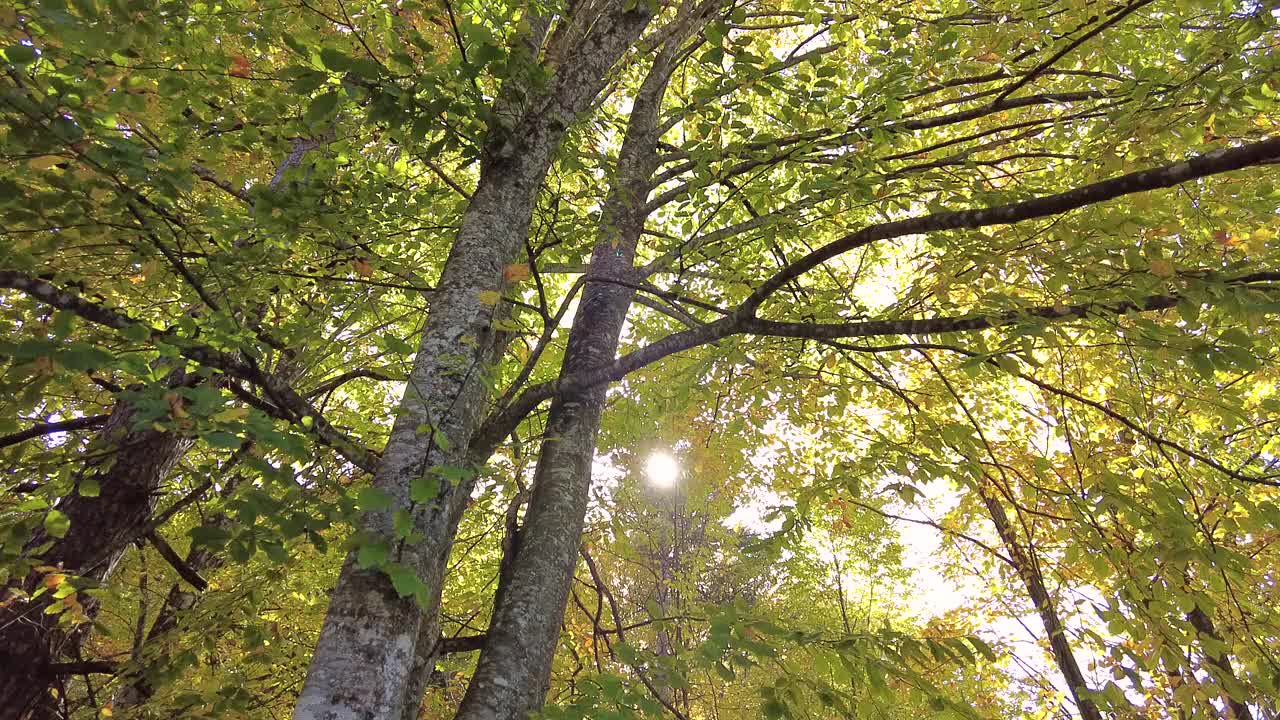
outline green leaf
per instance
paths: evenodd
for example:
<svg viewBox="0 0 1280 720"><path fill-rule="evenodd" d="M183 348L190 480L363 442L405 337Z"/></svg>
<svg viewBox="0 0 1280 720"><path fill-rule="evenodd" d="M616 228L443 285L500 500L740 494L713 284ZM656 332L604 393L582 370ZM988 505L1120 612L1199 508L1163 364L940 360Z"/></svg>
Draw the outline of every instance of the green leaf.
<svg viewBox="0 0 1280 720"><path fill-rule="evenodd" d="M987 660L993 662L997 661L997 655L987 642L976 636L969 636L966 640Z"/></svg>
<svg viewBox="0 0 1280 720"><path fill-rule="evenodd" d="M120 330L121 334L125 336L126 338L135 342L143 342L149 339L153 332L151 328L141 323L137 323L128 325Z"/></svg>
<svg viewBox="0 0 1280 720"><path fill-rule="evenodd" d="M56 509L51 509L45 516L43 523L44 529L51 537L62 539L70 529L70 520L68 516Z"/></svg>
<svg viewBox="0 0 1280 720"><path fill-rule="evenodd" d="M622 662L631 665L636 665L641 662L641 658L629 643L621 642L614 645L615 653Z"/></svg>
<svg viewBox="0 0 1280 720"><path fill-rule="evenodd" d="M387 544L382 542L363 544L357 552L357 565L363 569L371 569L381 567L386 561L389 555L389 548Z"/></svg>
<svg viewBox="0 0 1280 720"><path fill-rule="evenodd" d="M347 55L332 48L322 48L319 53L321 61L326 68L339 73L344 72L350 68L351 60Z"/></svg>
<svg viewBox="0 0 1280 720"><path fill-rule="evenodd" d="M21 66L29 64L35 61L37 54L35 48L27 45L13 45L8 47L3 51L5 61L12 64Z"/></svg>
<svg viewBox="0 0 1280 720"><path fill-rule="evenodd" d="M403 539L408 537L413 531L413 522L411 513L403 508L399 508L393 514L393 527L397 537Z"/></svg>
<svg viewBox="0 0 1280 720"><path fill-rule="evenodd" d="M378 488L371 487L367 487L360 490L357 497L357 504L360 510L367 512L382 510L390 507L393 501L393 497L386 492Z"/></svg>
<svg viewBox="0 0 1280 720"><path fill-rule="evenodd" d="M448 482L455 487L464 482L474 477L475 473L471 468L451 465L441 465L434 468L435 473L439 478Z"/></svg>
<svg viewBox="0 0 1280 720"><path fill-rule="evenodd" d="M191 538L193 545L204 546L216 549L224 547L232 535L226 530L219 527L208 525L201 525L191 529L188 534Z"/></svg>
<svg viewBox="0 0 1280 720"><path fill-rule="evenodd" d="M256 541L253 537L243 534L238 536L230 543L229 550L230 555L235 562L242 564L248 562L256 549Z"/></svg>
<svg viewBox="0 0 1280 720"><path fill-rule="evenodd" d="M402 597L419 596L427 592L427 588L425 584L412 569L397 563L387 569L387 573L397 594Z"/></svg>
<svg viewBox="0 0 1280 720"><path fill-rule="evenodd" d="M96 478L90 477L81 480L78 486L78 495L85 497L99 497L101 488L99 482Z"/></svg>
<svg viewBox="0 0 1280 720"><path fill-rule="evenodd" d="M440 483L438 478L433 475L429 474L414 479L411 484L410 491L410 500L415 503L423 503L434 499L438 496L440 488Z"/></svg>
<svg viewBox="0 0 1280 720"><path fill-rule="evenodd" d="M88 371L109 366L114 359L112 355L98 348L81 343L72 343L68 348L58 354L57 358L60 363L71 370Z"/></svg>
<svg viewBox="0 0 1280 720"><path fill-rule="evenodd" d="M15 509L20 512L26 512L38 510L42 510L48 507L48 502L44 498L36 496L27 499L20 503Z"/></svg>
<svg viewBox="0 0 1280 720"><path fill-rule="evenodd" d="M210 446L215 448L230 449L238 449L243 443L242 439L231 433L224 431L213 431L202 435L203 440Z"/></svg>
<svg viewBox="0 0 1280 720"><path fill-rule="evenodd" d="M431 438L438 448L445 452L450 451L451 443L445 434L439 431L434 431Z"/></svg>
<svg viewBox="0 0 1280 720"><path fill-rule="evenodd" d="M289 555L282 543L272 542L262 542L261 548L270 560L278 564L285 564L289 559Z"/></svg>
<svg viewBox="0 0 1280 720"><path fill-rule="evenodd" d="M304 121L311 126L318 126L327 121L334 112L339 102L339 93L332 91L314 98L304 115Z"/></svg>

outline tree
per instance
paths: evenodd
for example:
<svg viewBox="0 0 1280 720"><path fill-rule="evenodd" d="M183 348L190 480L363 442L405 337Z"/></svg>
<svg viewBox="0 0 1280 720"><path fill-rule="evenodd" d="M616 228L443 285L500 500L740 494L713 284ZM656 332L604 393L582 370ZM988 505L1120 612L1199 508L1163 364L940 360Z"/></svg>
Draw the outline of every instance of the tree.
<svg viewBox="0 0 1280 720"><path fill-rule="evenodd" d="M0 251L0 308L9 322L5 459L15 480L4 510L5 644L40 658L0 688L11 717L76 715L105 705L144 715L284 711L298 718L417 716L422 710L468 718L523 717L554 697L549 713L704 716L756 704L765 715L1023 713L1015 697L1081 714L1264 717L1275 685L1272 528L1280 479L1274 466L1275 234L1276 18L1264 8L1156 0L1072 6L735 2L372 5L340 1L294 5L164 6L43 2L5 13L4 251ZM606 518L645 518L645 495L597 476L604 457L637 464L658 437L683 457L738 474L689 533L651 534L644 552ZM865 588L902 575L903 556L882 549L900 522L942 534L953 557L980 559L986 592L959 614L926 622ZM1040 661L975 635L997 614L1029 619L1061 681L1032 684L1008 663ZM211 677L213 662L234 666L241 685L171 693L176 677ZM720 530L744 511L768 530ZM291 595L325 590L326 616ZM155 579L170 583L166 599L149 601Z"/></svg>

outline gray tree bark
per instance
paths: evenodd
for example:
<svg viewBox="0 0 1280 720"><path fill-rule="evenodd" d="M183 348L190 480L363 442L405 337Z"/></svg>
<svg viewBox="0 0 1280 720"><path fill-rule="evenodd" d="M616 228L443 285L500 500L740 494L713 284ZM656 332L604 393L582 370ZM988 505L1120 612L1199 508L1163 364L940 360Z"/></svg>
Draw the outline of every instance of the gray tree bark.
<svg viewBox="0 0 1280 720"><path fill-rule="evenodd" d="M435 292L404 397L373 484L393 499L393 507L409 509L422 542L395 544L395 560L414 570L427 588L425 608L397 594L384 571L358 568L353 553L342 568L294 716L295 720L382 720L414 716L430 666L430 653L419 648L439 638L438 613L443 576L451 543L473 483L443 483L434 499L416 505L410 499L411 483L435 466L463 466L471 439L480 423L488 393L484 377L503 342L491 327L495 308L482 302L482 293L500 289L504 267L517 257L526 237L537 192L568 127L604 87L606 75L647 24L651 15L644 1L628 10L622 0L611 0L598 8L576 3L550 39L544 61L554 73L544 89L506 94L494 114L503 125L491 128L477 186ZM367 537L393 540L391 510L367 513L360 528Z"/></svg>
<svg viewBox="0 0 1280 720"><path fill-rule="evenodd" d="M460 720L522 719L543 704L574 571L591 482L591 468L607 387L599 385L555 398L550 409L524 526L520 530L515 558L504 580L481 656L456 717ZM586 282L570 334L560 374L563 378L613 361L620 335L634 292L630 287L636 246L650 211L645 203L657 165L658 117L665 90L687 32L713 3L705 3L695 12L690 3L656 58L633 103L629 125L619 155L615 183L604 206L598 236L585 277Z"/></svg>

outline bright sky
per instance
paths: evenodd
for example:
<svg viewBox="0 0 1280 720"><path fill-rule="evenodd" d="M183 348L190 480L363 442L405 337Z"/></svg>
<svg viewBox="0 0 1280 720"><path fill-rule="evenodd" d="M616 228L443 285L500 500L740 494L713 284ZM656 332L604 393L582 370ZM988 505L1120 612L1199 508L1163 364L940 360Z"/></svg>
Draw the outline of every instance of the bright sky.
<svg viewBox="0 0 1280 720"><path fill-rule="evenodd" d="M902 610L921 625L961 608L980 605L989 583L981 574L989 571L977 569L959 576L946 569L942 533L929 525L907 521L893 521L903 552L903 564L911 572L908 591L901 594ZM1044 631L1037 616L1032 613L1019 617L996 617L975 629L991 644L1010 648L1019 660L1007 669L1014 677L1050 681L1065 698L1065 687L1050 657L1039 644ZM786 501L778 494L760 484L740 497L734 512L722 521L724 525L763 534L779 531L781 519L765 520L770 511ZM886 511L903 517L927 522L944 515L960 501L959 491L934 482L924 489L930 494L911 505L902 502ZM645 467L637 476L656 488L668 488L679 482L682 470L677 456L668 450L659 448L640 458ZM606 457L596 457L594 469L596 477L613 486L630 474ZM756 467L771 468L777 457L770 448L758 450ZM856 570L845 572L845 588L852 588L865 579L856 575ZM1087 678L1090 656L1078 652L1078 658ZM997 544L998 537L983 538Z"/></svg>

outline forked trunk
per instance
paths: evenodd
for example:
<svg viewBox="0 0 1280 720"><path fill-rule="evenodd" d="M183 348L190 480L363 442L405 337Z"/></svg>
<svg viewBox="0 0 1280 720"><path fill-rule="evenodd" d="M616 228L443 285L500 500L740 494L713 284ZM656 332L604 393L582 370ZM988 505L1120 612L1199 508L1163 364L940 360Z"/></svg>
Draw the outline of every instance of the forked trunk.
<svg viewBox="0 0 1280 720"><path fill-rule="evenodd" d="M522 719L542 706L547 692L551 667L576 563L591 481L591 467L608 385L602 384L555 399L550 409L528 509L514 561L506 573L478 664L457 715L458 720ZM559 377L569 377L613 361L634 292L630 287L636 247L649 212L646 205L652 175L657 166L658 112L683 34L696 20L685 16L659 55L633 103L629 126L619 156L615 185L605 205L582 296L570 333Z"/></svg>
<svg viewBox="0 0 1280 720"><path fill-rule="evenodd" d="M607 73L649 22L646 2L627 10L627 2L612 2L596 17L565 17L546 51L560 61L548 88L522 100L528 111L507 129L492 127L480 178L436 289L403 400L373 484L392 498L391 508L409 509L420 543L397 542L389 509L366 513L360 527L366 541L387 543L393 550L390 559L414 571L425 586L423 608L411 597L400 597L383 569L359 567L353 552L342 568L294 716L295 720L387 719L413 717L430 664L430 654L417 646L440 636L435 625L449 550L473 483L441 481L435 496L417 504L411 500L411 487L435 468L465 465L467 448L487 405L489 383L485 377L502 342L492 327L495 309L486 294L502 287L504 266L515 260L525 241L537 192L567 128L601 90Z"/></svg>

